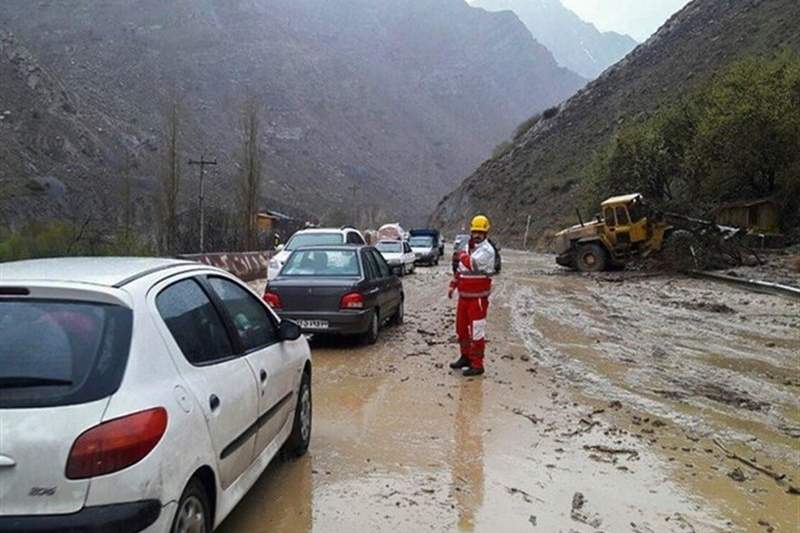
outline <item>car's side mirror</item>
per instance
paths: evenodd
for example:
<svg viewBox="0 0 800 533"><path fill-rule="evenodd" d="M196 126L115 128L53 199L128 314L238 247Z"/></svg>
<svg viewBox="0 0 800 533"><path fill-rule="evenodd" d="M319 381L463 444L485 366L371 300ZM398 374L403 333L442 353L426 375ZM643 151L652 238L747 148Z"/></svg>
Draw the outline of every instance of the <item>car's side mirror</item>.
<svg viewBox="0 0 800 533"><path fill-rule="evenodd" d="M393 266L392 269L392 274L395 276L400 276L402 273L402 266Z"/></svg>
<svg viewBox="0 0 800 533"><path fill-rule="evenodd" d="M296 323L292 321L287 319L283 319L279 325L279 329L280 339L283 341L292 341L296 340L300 338L302 333L300 326Z"/></svg>
<svg viewBox="0 0 800 533"><path fill-rule="evenodd" d="M275 249L278 252L280 252L284 250L285 246L284 244L280 244L276 246Z"/></svg>

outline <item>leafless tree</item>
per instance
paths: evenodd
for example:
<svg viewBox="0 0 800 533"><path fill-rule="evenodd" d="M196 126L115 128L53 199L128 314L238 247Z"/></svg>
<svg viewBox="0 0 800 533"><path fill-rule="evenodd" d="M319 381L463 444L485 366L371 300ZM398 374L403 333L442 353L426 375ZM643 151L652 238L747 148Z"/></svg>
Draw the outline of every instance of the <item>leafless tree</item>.
<svg viewBox="0 0 800 533"><path fill-rule="evenodd" d="M171 93L162 106L162 144L163 148L159 172L159 178L161 189L161 194L159 199L160 215L160 244L164 252L171 254L177 253L176 247L178 228L178 207L181 179L181 169L179 149L181 130L182 109L175 93Z"/></svg>
<svg viewBox="0 0 800 533"><path fill-rule="evenodd" d="M244 239L242 244L246 250L254 250L257 245L257 217L262 181L262 164L260 148L260 108L255 98L249 97L242 108L241 120L242 142L241 167L239 179L239 191L238 206L242 219Z"/></svg>

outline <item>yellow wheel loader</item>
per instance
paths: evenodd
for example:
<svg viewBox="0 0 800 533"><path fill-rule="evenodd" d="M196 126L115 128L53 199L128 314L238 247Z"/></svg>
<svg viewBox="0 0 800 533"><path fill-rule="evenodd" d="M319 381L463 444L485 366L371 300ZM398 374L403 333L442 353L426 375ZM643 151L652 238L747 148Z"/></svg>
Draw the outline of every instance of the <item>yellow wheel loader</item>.
<svg viewBox="0 0 800 533"><path fill-rule="evenodd" d="M673 228L664 221L663 217L648 208L641 194L629 194L608 199L601 204L602 216L598 215L596 219L585 223L578 214L580 223L556 234L554 243L558 264L567 267L584 272L592 272L603 271L615 266L622 266L633 259L646 257L661 250L667 235Z"/></svg>

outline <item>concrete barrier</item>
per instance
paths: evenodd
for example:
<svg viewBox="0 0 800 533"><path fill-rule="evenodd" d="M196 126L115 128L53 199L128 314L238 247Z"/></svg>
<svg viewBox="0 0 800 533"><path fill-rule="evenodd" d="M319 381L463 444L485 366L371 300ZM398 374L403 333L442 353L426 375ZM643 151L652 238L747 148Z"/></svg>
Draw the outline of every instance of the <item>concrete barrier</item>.
<svg viewBox="0 0 800 533"><path fill-rule="evenodd" d="M270 251L263 252L245 252L223 253L192 254L182 255L179 258L198 262L223 269L235 275L244 281L250 281L266 277L268 263L274 252Z"/></svg>

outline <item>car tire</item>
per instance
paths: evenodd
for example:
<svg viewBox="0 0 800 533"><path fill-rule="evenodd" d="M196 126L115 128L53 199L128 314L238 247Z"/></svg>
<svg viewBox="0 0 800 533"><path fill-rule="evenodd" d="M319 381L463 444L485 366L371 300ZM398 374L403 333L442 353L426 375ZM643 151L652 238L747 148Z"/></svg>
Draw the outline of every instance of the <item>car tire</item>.
<svg viewBox="0 0 800 533"><path fill-rule="evenodd" d="M212 522L211 517L209 499L205 489L201 483L197 478L192 478L187 485L183 492L179 501L176 514L170 531L173 533L186 533L199 531L203 533L211 533L211 526Z"/></svg>
<svg viewBox="0 0 800 533"><path fill-rule="evenodd" d="M363 334L363 339L364 343L370 345L374 345L378 341L380 328L379 310L375 309L371 316L369 329Z"/></svg>
<svg viewBox="0 0 800 533"><path fill-rule="evenodd" d="M404 322L404 299L402 299L395 314L392 321L394 325L401 326Z"/></svg>
<svg viewBox="0 0 800 533"><path fill-rule="evenodd" d="M305 455L310 445L313 413L312 405L311 379L308 372L304 372L298 391L298 396L294 415L294 419L291 433L285 444L285 451L295 457L300 457Z"/></svg>
<svg viewBox="0 0 800 533"><path fill-rule="evenodd" d="M606 270L609 262L608 254L604 247L596 243L589 243L578 247L575 260L578 270L582 272L598 272Z"/></svg>

